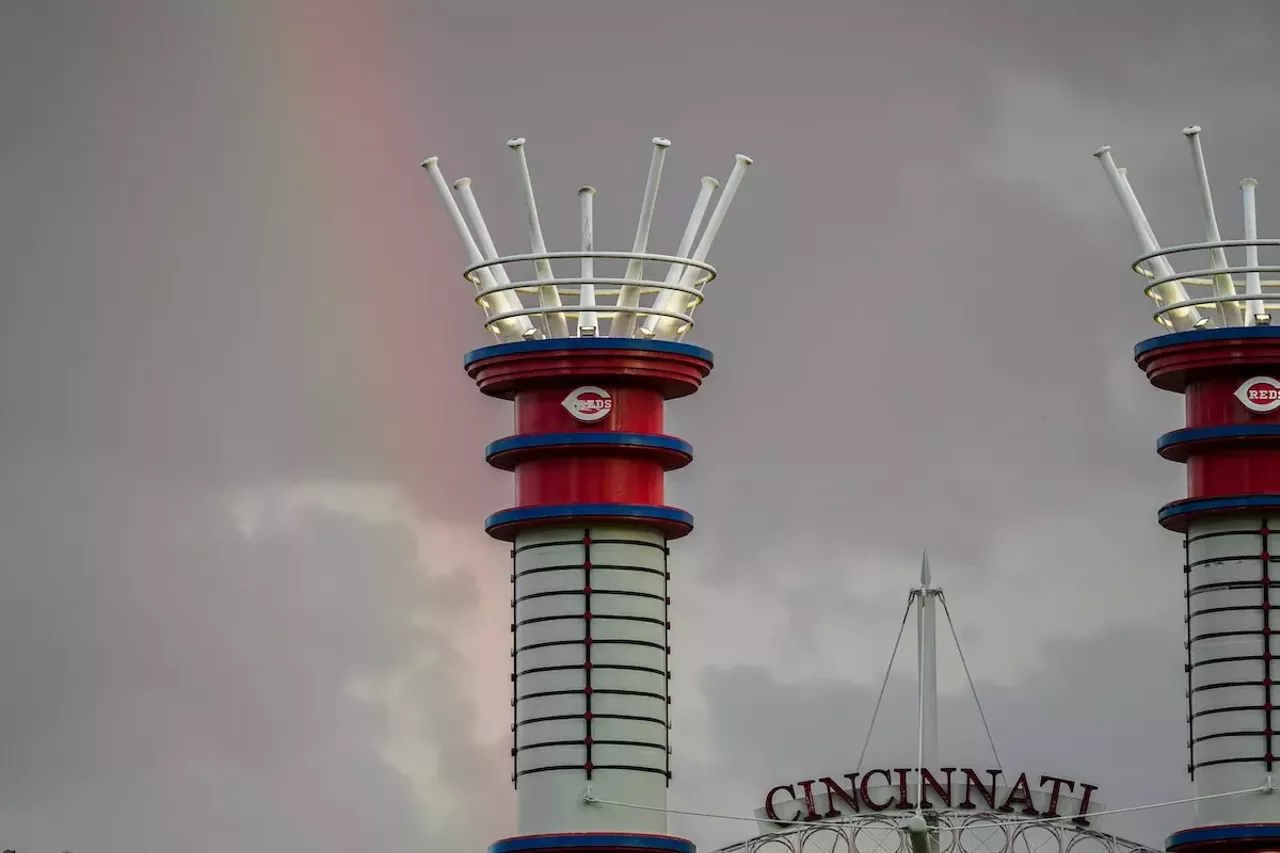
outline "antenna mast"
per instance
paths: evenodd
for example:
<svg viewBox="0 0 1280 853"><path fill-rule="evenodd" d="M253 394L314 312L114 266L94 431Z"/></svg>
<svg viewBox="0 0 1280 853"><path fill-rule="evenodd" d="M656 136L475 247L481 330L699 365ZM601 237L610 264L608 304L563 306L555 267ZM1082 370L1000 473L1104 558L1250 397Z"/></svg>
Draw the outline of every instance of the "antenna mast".
<svg viewBox="0 0 1280 853"><path fill-rule="evenodd" d="M923 815L924 789L924 769L938 766L937 700L936 598L941 595L941 589L932 586L928 556L926 550L922 555L920 586L912 590L910 598L915 599L917 614L918 666L918 764L916 770L916 813L905 824L914 853L936 853L938 842L936 830L931 831L930 821Z"/></svg>
<svg viewBox="0 0 1280 853"><path fill-rule="evenodd" d="M920 769L936 766L938 758L936 611L936 599L943 592L940 588L932 586L927 550L922 557L920 584L912 593L917 599L918 669L919 699L919 753ZM923 785L922 778L917 783Z"/></svg>

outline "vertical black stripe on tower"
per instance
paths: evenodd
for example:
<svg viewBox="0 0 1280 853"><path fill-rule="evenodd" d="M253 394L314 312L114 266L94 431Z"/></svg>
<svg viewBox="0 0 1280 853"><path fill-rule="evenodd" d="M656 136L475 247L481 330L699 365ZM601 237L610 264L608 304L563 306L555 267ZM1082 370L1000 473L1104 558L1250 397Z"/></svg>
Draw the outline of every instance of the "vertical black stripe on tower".
<svg viewBox="0 0 1280 853"><path fill-rule="evenodd" d="M1262 634L1262 658L1264 669L1264 735L1266 740L1264 757L1267 771L1272 772L1274 760L1272 718L1273 698L1270 615L1271 603L1270 591L1271 583L1270 568L1271 556L1269 552L1269 520L1264 517L1259 530L1261 541L1260 555L1263 629Z"/></svg>
<svg viewBox="0 0 1280 853"><path fill-rule="evenodd" d="M512 685L512 697L511 701L513 716L511 727L512 735L512 745L511 752L513 765L511 778L514 788L518 788L518 704L516 698L518 694L518 669L517 636L516 632L517 620L516 606L517 602L516 587L516 549L512 546L510 554L512 568L510 579L512 587L511 600L512 613L511 622L512 647L511 651L512 665L511 681Z"/></svg>
<svg viewBox="0 0 1280 853"><path fill-rule="evenodd" d="M662 549L663 559L664 636L665 656L664 668L665 672L667 701L666 715L666 744L665 771L668 788L672 777L671 760L671 679L670 658L671 654L670 635L671 624L670 619L670 585L671 575L669 569L669 547L664 540Z"/></svg>
<svg viewBox="0 0 1280 853"><path fill-rule="evenodd" d="M587 780L591 779L594 765L592 759L593 738L592 733L592 637L591 604L592 596L591 573L592 566L591 553L591 532L589 528L584 530L582 538L583 550L584 638L584 671L585 681L584 694L585 706L584 717L585 727L584 744L586 751L584 767Z"/></svg>
<svg viewBox="0 0 1280 853"><path fill-rule="evenodd" d="M1186 626L1186 662L1185 667L1186 681L1187 714L1188 736L1187 740L1188 754L1188 771L1193 782L1195 775L1194 746L1195 739L1194 732L1192 693L1192 661L1191 638L1191 601L1190 596L1191 586L1190 579L1191 569L1189 555L1190 534L1188 530L1184 535L1184 563L1183 568L1185 580L1184 598L1186 603L1184 622Z"/></svg>

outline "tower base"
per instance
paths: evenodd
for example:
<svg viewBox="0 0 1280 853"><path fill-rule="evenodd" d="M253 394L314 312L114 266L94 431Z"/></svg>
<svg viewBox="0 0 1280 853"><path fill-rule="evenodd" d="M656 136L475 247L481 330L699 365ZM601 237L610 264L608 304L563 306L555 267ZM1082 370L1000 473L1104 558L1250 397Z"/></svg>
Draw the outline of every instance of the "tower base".
<svg viewBox="0 0 1280 853"><path fill-rule="evenodd" d="M696 853L696 846L686 839L671 836L622 833L577 833L527 836L505 839L490 845L489 853L644 853L649 850L655 853Z"/></svg>

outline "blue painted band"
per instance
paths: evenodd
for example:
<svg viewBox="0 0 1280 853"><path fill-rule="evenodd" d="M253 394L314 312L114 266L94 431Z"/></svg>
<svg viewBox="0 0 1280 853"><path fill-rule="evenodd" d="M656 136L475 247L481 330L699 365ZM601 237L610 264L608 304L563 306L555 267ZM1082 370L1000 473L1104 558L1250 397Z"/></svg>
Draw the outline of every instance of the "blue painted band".
<svg viewBox="0 0 1280 853"><path fill-rule="evenodd" d="M1182 515L1239 509L1268 509L1280 507L1280 494L1275 495L1249 495L1183 500L1170 503L1160 509L1158 516L1160 522Z"/></svg>
<svg viewBox="0 0 1280 853"><path fill-rule="evenodd" d="M1177 832L1167 838L1166 849L1172 851L1191 846L1229 841L1266 840L1280 839L1280 824L1241 824L1195 828Z"/></svg>
<svg viewBox="0 0 1280 853"><path fill-rule="evenodd" d="M713 364L713 355L710 350L693 345L674 341L597 338L577 338L549 339L500 343L473 350L464 356L464 367L468 368L478 361L500 356L569 350L600 350L622 352L650 352L679 355L700 359Z"/></svg>
<svg viewBox="0 0 1280 853"><path fill-rule="evenodd" d="M1266 424L1239 424L1222 426L1195 428L1188 428L1172 431L1161 436L1157 441L1157 452L1179 445L1193 442L1241 438L1280 437L1280 423L1268 423Z"/></svg>
<svg viewBox="0 0 1280 853"><path fill-rule="evenodd" d="M485 521L486 532L502 526L518 523L558 520L562 519L567 521L580 518L603 518L671 523L691 528L694 523L694 516L687 511L671 507L628 504L568 504L552 506L519 507L493 513Z"/></svg>
<svg viewBox="0 0 1280 853"><path fill-rule="evenodd" d="M569 850L590 851L661 851L665 853L696 853L696 846L686 839L668 836L614 833L576 833L569 834L529 836L502 840L490 845L488 853L533 853L538 850L547 853Z"/></svg>
<svg viewBox="0 0 1280 853"><path fill-rule="evenodd" d="M1192 342L1260 338L1280 338L1280 326L1255 326L1249 327L1191 330L1166 334L1140 341L1134 348L1135 358L1153 350Z"/></svg>
<svg viewBox="0 0 1280 853"><path fill-rule="evenodd" d="M636 447L669 451L692 457L693 447L689 442L671 436L633 433L576 432L572 433L555 433L512 436L496 440L488 445L485 452L486 459L490 459L496 455L513 451L547 447Z"/></svg>

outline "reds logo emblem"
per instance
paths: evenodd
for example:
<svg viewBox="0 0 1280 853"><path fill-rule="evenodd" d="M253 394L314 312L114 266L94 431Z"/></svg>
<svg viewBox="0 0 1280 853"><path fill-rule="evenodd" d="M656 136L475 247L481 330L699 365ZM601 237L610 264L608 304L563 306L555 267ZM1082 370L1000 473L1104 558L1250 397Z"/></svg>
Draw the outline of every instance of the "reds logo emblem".
<svg viewBox="0 0 1280 853"><path fill-rule="evenodd" d="M577 420L588 423L599 421L608 416L612 412L613 401L609 393L603 389L595 386L582 386L570 393L562 402L562 406Z"/></svg>
<svg viewBox="0 0 1280 853"><path fill-rule="evenodd" d="M1280 382L1273 378L1264 376L1259 376L1247 380L1236 390L1235 395L1248 410L1257 413L1267 413L1280 409Z"/></svg>

